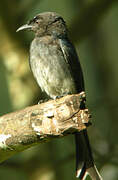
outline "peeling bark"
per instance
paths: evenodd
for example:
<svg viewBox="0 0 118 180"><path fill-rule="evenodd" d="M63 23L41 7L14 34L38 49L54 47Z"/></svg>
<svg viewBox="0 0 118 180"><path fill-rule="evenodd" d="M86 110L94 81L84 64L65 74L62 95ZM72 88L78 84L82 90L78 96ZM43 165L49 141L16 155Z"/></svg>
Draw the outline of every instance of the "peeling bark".
<svg viewBox="0 0 118 180"><path fill-rule="evenodd" d="M7 159L14 154L15 154L28 148L37 144L51 140L56 137L60 137L80 131L86 128L86 127L89 123L89 119L90 115L87 108L82 109L82 104L85 104L85 93L83 92L79 94L69 95L68 95L59 99L53 100L37 105L32 106L16 112L10 113L6 115L0 117L0 162L2 162Z"/></svg>

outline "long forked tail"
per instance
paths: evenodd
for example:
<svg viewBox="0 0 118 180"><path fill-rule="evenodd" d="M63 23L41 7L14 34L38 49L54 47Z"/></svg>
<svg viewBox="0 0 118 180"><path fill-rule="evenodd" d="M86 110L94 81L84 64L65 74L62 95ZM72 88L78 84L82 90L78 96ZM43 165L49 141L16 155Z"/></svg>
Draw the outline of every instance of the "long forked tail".
<svg viewBox="0 0 118 180"><path fill-rule="evenodd" d="M93 156L92 155L91 148L89 143L88 134L87 136L87 131L86 129L82 131L78 133L77 132L75 136L76 148L76 177L80 179L81 180L85 180L86 177L89 173L89 177L90 176L92 180L102 180L102 178L99 173L95 165L94 164Z"/></svg>

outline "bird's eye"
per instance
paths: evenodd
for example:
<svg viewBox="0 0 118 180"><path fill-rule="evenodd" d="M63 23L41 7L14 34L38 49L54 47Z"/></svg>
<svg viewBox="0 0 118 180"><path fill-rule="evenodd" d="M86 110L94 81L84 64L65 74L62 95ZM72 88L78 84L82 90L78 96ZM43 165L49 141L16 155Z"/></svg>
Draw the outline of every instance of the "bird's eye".
<svg viewBox="0 0 118 180"><path fill-rule="evenodd" d="M38 24L39 21L37 20L34 22Z"/></svg>

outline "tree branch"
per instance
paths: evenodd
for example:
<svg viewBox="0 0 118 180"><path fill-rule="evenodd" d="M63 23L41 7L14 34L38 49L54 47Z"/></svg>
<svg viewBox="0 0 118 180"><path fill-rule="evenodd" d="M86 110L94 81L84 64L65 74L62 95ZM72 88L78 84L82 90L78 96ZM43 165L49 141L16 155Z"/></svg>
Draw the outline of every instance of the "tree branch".
<svg viewBox="0 0 118 180"><path fill-rule="evenodd" d="M80 131L86 128L86 125L90 124L89 123L89 119L90 115L88 111L89 110L85 108L83 109L79 107L84 107L85 99L85 94L86 93L82 92L80 94L70 95L68 95L59 99L53 100L48 101L48 102L37 105L31 106L19 111L8 114L1 117L0 118L0 162L1 162L7 159L14 154L35 145L46 141L51 140L56 137L62 137L66 135L71 134L75 132Z"/></svg>

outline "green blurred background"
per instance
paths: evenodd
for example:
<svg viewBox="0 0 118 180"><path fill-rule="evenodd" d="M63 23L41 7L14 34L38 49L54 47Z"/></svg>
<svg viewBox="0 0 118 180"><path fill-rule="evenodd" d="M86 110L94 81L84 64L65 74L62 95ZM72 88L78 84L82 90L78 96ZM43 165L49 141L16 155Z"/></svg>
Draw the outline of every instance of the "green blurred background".
<svg viewBox="0 0 118 180"><path fill-rule="evenodd" d="M117 143L118 135L118 56L118 0L36 0L5 0L0 2L0 115L26 107L26 106L36 104L43 96L33 77L28 64L29 46L33 36L31 33L22 32L16 33L16 29L40 12L49 11L55 11L62 15L66 21L69 29L69 34L71 39L79 52L80 61L83 69L87 98L87 104L89 109L92 114L92 118L93 126L88 129L96 164L104 180L118 180L118 147ZM36 146L16 155L0 165L0 180L7 180L9 179L16 180L75 180L75 163L74 140L73 136L69 136L64 138Z"/></svg>

